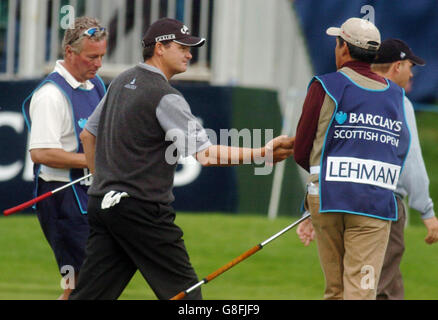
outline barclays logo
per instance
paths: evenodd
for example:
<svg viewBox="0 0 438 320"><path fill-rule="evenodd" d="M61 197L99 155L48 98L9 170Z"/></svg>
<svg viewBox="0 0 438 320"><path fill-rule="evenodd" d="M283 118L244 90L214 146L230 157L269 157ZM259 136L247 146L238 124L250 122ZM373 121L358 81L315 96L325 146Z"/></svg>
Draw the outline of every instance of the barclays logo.
<svg viewBox="0 0 438 320"><path fill-rule="evenodd" d="M335 119L339 125L341 125L345 123L347 119L347 114L341 111L336 114Z"/></svg>
<svg viewBox="0 0 438 320"><path fill-rule="evenodd" d="M88 120L88 119L81 118L78 122L78 126L82 129L84 129L85 126Z"/></svg>

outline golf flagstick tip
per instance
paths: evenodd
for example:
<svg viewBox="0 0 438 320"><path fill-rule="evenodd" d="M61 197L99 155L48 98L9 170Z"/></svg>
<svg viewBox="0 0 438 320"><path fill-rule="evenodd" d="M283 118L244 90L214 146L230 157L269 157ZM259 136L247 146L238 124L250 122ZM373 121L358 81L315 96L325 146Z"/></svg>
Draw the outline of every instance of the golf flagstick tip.
<svg viewBox="0 0 438 320"><path fill-rule="evenodd" d="M4 215L7 216L20 211L29 207L40 201L49 197L57 192L67 188L79 182L91 177L92 173L82 177L63 186L59 188L52 191L50 191L42 195L24 203L4 211L3 212Z"/></svg>
<svg viewBox="0 0 438 320"><path fill-rule="evenodd" d="M20 211L27 208L40 201L52 195L53 193L54 192L50 191L36 198L19 205L4 211L5 212L3 212L5 216L8 216L12 214Z"/></svg>

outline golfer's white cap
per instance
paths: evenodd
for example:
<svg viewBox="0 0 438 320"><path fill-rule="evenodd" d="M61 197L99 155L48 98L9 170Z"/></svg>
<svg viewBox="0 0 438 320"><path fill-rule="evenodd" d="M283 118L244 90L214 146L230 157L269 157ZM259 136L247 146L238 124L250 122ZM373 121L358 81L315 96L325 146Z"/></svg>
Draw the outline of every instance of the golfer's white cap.
<svg viewBox="0 0 438 320"><path fill-rule="evenodd" d="M376 51L379 49L381 42L381 38L380 33L377 27L371 22L367 20L358 18L350 18L342 24L340 28L335 27L331 27L327 29L326 33L331 36L339 36L347 42L353 45L364 49Z"/></svg>

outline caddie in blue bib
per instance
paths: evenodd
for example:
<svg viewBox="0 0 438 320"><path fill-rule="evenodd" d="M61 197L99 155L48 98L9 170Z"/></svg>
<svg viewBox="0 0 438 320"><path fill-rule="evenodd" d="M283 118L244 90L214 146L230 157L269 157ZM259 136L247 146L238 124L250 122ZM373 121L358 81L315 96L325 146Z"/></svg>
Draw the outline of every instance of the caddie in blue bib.
<svg viewBox="0 0 438 320"><path fill-rule="evenodd" d="M335 103L335 111L327 130L321 157L319 172L319 178L320 212L342 212L373 217L385 220L397 220L397 206L394 194L400 174L402 170L410 144L410 132L405 118L404 107L404 90L393 82L387 80L387 87L381 90L376 90L365 88L357 84L343 72L337 72L315 77L312 81L318 80L326 92Z"/></svg>
<svg viewBox="0 0 438 320"><path fill-rule="evenodd" d="M79 88L73 89L61 75L56 72L49 74L42 82L23 103L22 110L29 132L31 129L31 122L29 112L31 99L34 93L46 83L51 83L57 86L66 97L72 110L75 133L77 140L78 147L76 153L84 153L83 148L79 136L89 117L106 93L106 88L101 78L98 76L90 80L95 87L91 90L86 90ZM80 210L83 214L87 214L88 190L88 186L84 182L73 186L72 187ZM70 169L70 180L73 181L86 175L85 169ZM34 192L36 197L38 188L38 178L41 165L35 164L34 169L35 187Z"/></svg>

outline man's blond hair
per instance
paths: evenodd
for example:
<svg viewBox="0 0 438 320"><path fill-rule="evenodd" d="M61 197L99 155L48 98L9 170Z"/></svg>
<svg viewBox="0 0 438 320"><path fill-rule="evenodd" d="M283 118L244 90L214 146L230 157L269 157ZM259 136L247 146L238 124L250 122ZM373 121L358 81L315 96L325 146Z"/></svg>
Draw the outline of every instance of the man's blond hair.
<svg viewBox="0 0 438 320"><path fill-rule="evenodd" d="M79 17L75 19L74 29L67 29L64 35L64 38L62 44L63 53L65 56L66 49L69 45L75 53L78 54L82 51L82 44L84 37L88 37L83 33L91 28L98 28L98 29L90 39L94 41L100 41L106 39L108 35L107 31L100 28L102 28L99 21L95 18L89 17L83 16L85 17Z"/></svg>

